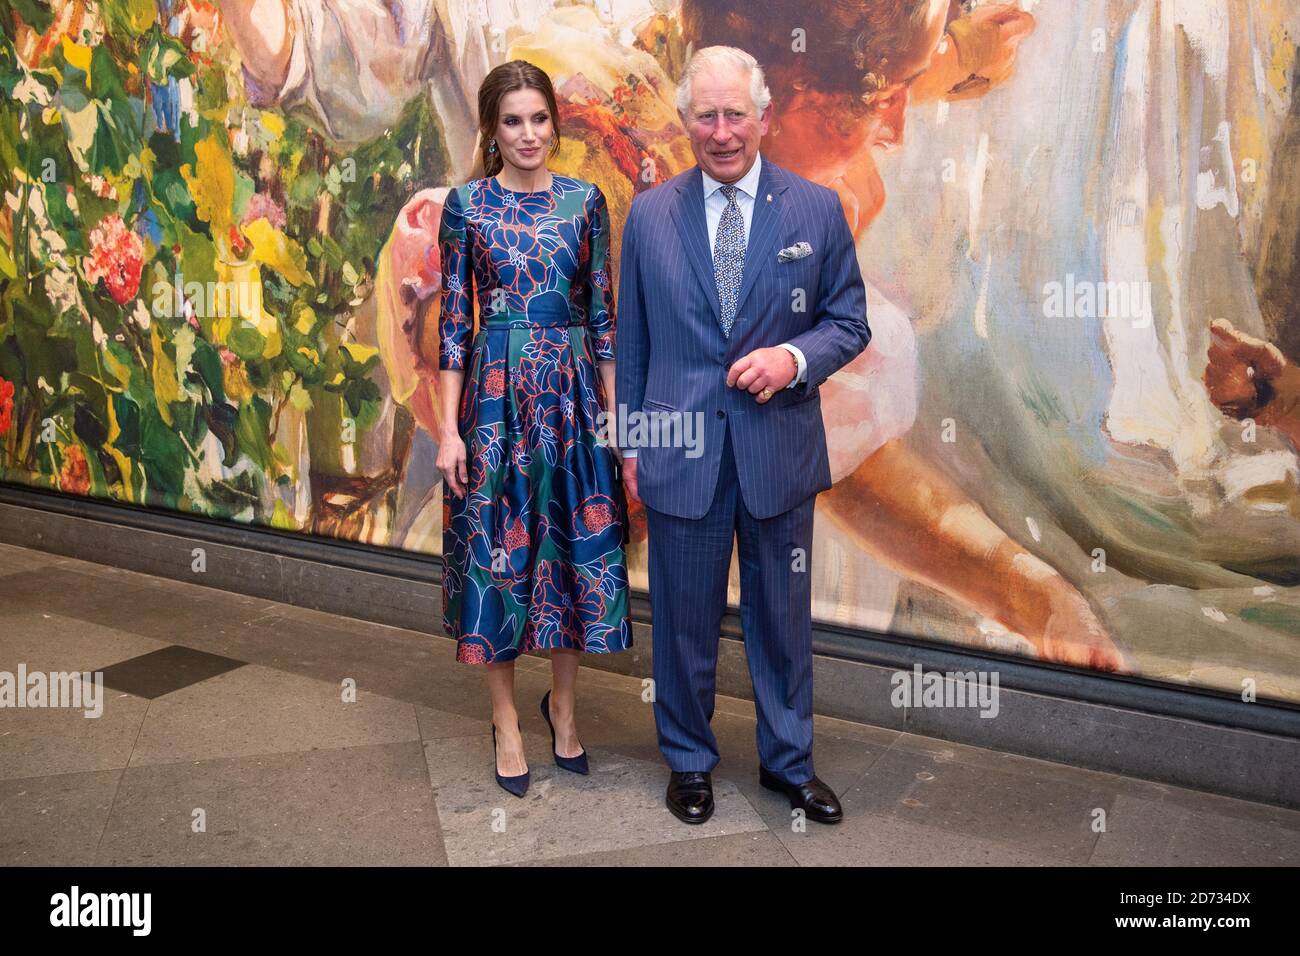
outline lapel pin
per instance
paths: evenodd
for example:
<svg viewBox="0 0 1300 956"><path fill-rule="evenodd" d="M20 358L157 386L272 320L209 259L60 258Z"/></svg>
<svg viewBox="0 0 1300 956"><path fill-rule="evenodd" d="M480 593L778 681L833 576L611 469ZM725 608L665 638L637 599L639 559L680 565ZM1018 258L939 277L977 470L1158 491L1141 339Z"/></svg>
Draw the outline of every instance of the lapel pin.
<svg viewBox="0 0 1300 956"><path fill-rule="evenodd" d="M770 204L773 202L773 198L771 194L770 193L766 195L766 202Z"/></svg>

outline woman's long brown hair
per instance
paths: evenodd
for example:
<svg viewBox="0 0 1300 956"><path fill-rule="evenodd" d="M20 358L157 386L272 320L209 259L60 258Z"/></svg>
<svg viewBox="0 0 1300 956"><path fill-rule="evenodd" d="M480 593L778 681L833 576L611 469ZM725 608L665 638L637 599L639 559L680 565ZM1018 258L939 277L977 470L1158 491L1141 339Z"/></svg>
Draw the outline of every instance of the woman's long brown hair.
<svg viewBox="0 0 1300 956"><path fill-rule="evenodd" d="M499 149L494 152L489 152L489 143L494 139L499 120L500 104L506 94L520 90L535 89L542 93L548 107L555 133L550 150L552 158L558 151L560 142L558 105L552 82L546 72L524 60L513 60L498 66L489 72L480 86L478 93L479 137L480 163L484 176L492 176L501 171L504 165Z"/></svg>

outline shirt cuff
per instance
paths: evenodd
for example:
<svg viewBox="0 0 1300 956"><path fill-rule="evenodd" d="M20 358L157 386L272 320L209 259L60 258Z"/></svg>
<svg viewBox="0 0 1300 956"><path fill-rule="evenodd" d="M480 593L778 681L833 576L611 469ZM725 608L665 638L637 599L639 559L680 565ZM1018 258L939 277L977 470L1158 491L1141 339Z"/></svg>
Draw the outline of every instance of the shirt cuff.
<svg viewBox="0 0 1300 956"><path fill-rule="evenodd" d="M797 369L795 377L785 388L792 388L801 383L806 379L806 372L807 368L805 358L801 350L797 347L788 343L781 343L779 347L783 348L790 352L795 358Z"/></svg>
<svg viewBox="0 0 1300 956"><path fill-rule="evenodd" d="M624 459L629 458L636 458L638 455L638 449L621 449L621 455Z"/></svg>

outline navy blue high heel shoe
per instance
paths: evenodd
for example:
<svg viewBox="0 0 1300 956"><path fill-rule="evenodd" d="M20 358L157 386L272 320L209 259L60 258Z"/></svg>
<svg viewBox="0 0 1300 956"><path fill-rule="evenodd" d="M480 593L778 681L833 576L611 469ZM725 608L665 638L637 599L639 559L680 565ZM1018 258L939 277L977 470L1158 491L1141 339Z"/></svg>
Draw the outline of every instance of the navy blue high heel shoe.
<svg viewBox="0 0 1300 956"><path fill-rule="evenodd" d="M526 771L520 775L505 777L496 769L496 728L493 724L492 731L494 750L494 770L496 781L506 791L517 797L523 797L527 791L530 779L530 771Z"/></svg>
<svg viewBox="0 0 1300 956"><path fill-rule="evenodd" d="M574 757L564 757L555 752L556 740L556 733L549 714L549 705L550 693L549 689L541 701L541 712L551 732L552 740L552 752L557 766L575 773L585 775L589 773L588 757L585 751Z"/></svg>

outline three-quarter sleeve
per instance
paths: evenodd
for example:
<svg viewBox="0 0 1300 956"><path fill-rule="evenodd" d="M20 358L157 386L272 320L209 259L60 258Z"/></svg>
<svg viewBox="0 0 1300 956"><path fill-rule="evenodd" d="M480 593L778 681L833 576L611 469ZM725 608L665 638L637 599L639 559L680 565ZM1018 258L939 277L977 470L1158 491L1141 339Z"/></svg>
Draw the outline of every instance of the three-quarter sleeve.
<svg viewBox="0 0 1300 956"><path fill-rule="evenodd" d="M593 185L586 204L588 221L589 265L587 281L587 301L588 324L591 331L596 359L602 361L614 360L615 324L616 318L611 279L613 268L610 219L606 200L598 186Z"/></svg>
<svg viewBox="0 0 1300 956"><path fill-rule="evenodd" d="M439 367L443 370L464 370L473 326L473 304L472 252L460 190L452 189L446 196L439 231L439 252L441 267L441 299Z"/></svg>

